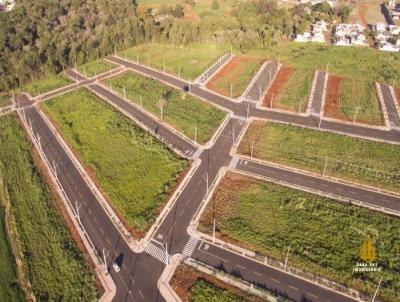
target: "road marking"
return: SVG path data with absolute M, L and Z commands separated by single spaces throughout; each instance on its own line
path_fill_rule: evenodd
M 279 284 L 280 284 L 280 281 L 273 278 L 270 278 L 271 280 Z
M 142 298 L 144 299 L 144 296 L 140 289 L 138 289 L 138 291 Z
M 242 269 L 247 269 L 247 268 L 243 266 L 238 264 L 237 267 L 238 267 Z
M 309 293 L 306 294 L 316 299 L 320 298 L 319 297 L 313 294 Z
M 212 254 L 203 250 L 198 250 L 201 252 L 206 254 L 210 256 L 218 259 L 222 261 L 223 262 L 227 262 L 228 264 L 228 260 L 226 260 L 226 259 Z
M 289 285 L 289 287 L 297 291 L 298 291 L 298 288 L 297 288 L 293 286 Z
M 111 241 L 107 238 L 105 238 L 106 242 L 110 245 L 111 245 Z
M 256 271 L 253 271 L 254 274 L 261 276 L 264 276 L 262 274 Z
M 182 209 L 178 215 L 180 218 L 184 212 L 184 209 Z
M 104 234 L 104 232 L 102 228 L 103 227 L 99 227 L 100 232 L 103 234 Z

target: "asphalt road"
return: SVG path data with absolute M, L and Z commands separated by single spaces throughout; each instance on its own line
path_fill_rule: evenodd
M 323 91 L 324 92 L 325 81 L 327 74 L 327 73 L 322 71 L 318 71 L 317 74 L 317 78 L 316 82 L 315 89 L 312 100 L 311 101 L 311 114 L 318 115 L 322 115 Z
M 134 254 L 123 240 L 94 195 L 35 107 L 25 108 L 27 118 L 31 120 L 34 132 L 40 134 L 43 150 L 50 161 L 56 164 L 60 181 L 69 198 L 80 206 L 80 210 L 82 222 L 100 255 L 104 250 L 111 251 L 107 259 L 109 266 L 116 260 L 121 264 L 121 273 L 110 272 L 117 286 L 117 295 L 113 301 L 164 301 L 157 290 L 157 281 L 165 265 L 146 253 Z M 152 242 L 162 248 L 166 246 L 170 255 L 182 251 L 190 239 L 187 233 L 187 227 L 198 209 L 207 191 L 207 180 L 211 185 L 221 167 L 230 165 L 233 161 L 228 152 L 244 126 L 247 115 L 265 117 L 307 126 L 314 127 L 318 120 L 276 112 L 256 109 L 253 104 L 245 103 L 237 104 L 226 98 L 218 96 L 196 86 L 189 87 L 186 82 L 133 63 L 128 63 L 121 59 L 111 58 L 118 63 L 122 61 L 128 67 L 191 92 L 196 95 L 207 99 L 216 104 L 232 110 L 235 114 L 226 125 L 211 148 L 203 151 L 200 156 L 201 163 L 179 196 L 176 202 L 152 237 Z M 258 284 L 270 290 L 282 293 L 297 301 L 348 301 L 344 296 L 273 268 L 268 267 L 212 245 L 206 251 L 198 242 L 193 257 L 207 264 L 238 274 L 250 282 Z M 235 162 L 234 166 L 241 170 L 256 174 L 294 182 L 313 188 L 320 188 L 364 201 L 370 202 L 369 194 L 373 193 L 372 198 L 385 205 L 389 205 L 398 209 L 398 199 L 392 200 L 375 192 L 331 183 L 323 179 L 313 178 L 274 168 L 253 163 Z M 175 134 L 132 105 L 90 80 L 81 79 L 81 82 L 112 104 L 120 108 L 155 131 L 164 139 L 183 151 L 191 149 L 192 155 L 196 148 Z M 343 129 L 336 123 L 326 125 L 324 120 L 321 126 L 334 127 L 363 134 L 364 128 L 345 125 Z M 366 134 L 378 135 L 382 139 L 382 133 L 389 133 L 399 141 L 398 133 L 380 130 L 376 133 L 367 128 Z
M 262 97 L 271 83 L 272 79 L 273 80 L 279 66 L 279 63 L 276 61 L 269 61 L 259 75 L 257 79 L 253 82 L 253 84 L 245 96 L 244 99 L 250 101 L 254 101 L 258 102 Z
M 395 103 L 396 100 L 393 99 L 389 86 L 383 84 L 379 84 L 382 92 L 382 96 L 385 104 L 388 115 L 389 123 L 391 127 L 396 127 L 400 130 L 400 119 L 399 114 L 397 111 Z
M 150 77 L 154 78 L 181 89 L 188 90 L 193 94 L 208 101 L 233 112 L 234 116 L 239 116 L 243 118 L 247 118 L 247 106 L 254 106 L 250 110 L 250 116 L 273 120 L 279 122 L 287 123 L 302 126 L 317 128 L 319 127 L 319 118 L 312 116 L 303 116 L 271 110 L 266 110 L 255 108 L 254 104 L 247 102 L 237 103 L 232 101 L 225 97 L 213 93 L 197 86 L 192 86 L 184 80 L 176 78 L 153 69 L 116 57 L 110 57 L 108 60 L 144 74 Z M 320 128 L 329 131 L 336 131 L 348 135 L 370 138 L 378 140 L 388 140 L 393 142 L 400 143 L 400 132 L 393 130 L 389 131 L 381 129 L 374 129 L 357 125 L 346 124 L 334 121 L 322 120 Z

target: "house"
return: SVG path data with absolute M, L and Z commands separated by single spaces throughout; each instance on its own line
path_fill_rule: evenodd
M 335 45 L 347 46 L 354 45 L 360 46 L 364 46 L 368 45 L 366 38 L 364 34 L 365 27 L 358 23 L 354 24 L 349 24 L 341 23 L 334 27 L 333 32 L 333 41 Z
M 327 31 L 327 23 L 323 21 L 319 21 L 309 26 L 311 27 L 307 29 L 307 31 L 302 34 L 297 34 L 295 39 L 293 40 L 296 42 L 315 42 L 322 43 L 326 42 L 324 32 Z
M 391 35 L 399 35 L 400 33 L 400 26 L 396 25 L 389 25 L 389 31 Z
M 382 22 L 377 23 L 372 25 L 372 30 L 376 31 L 377 32 L 382 32 L 386 31 L 386 24 Z

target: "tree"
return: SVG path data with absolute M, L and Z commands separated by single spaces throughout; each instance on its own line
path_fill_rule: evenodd
M 349 19 L 349 16 L 352 10 L 352 7 L 348 5 L 344 5 L 339 8 L 338 16 L 339 15 L 341 19 L 342 24 L 343 23 L 347 23 Z
M 178 4 L 177 4 L 174 9 L 173 8 L 172 15 L 176 18 L 182 18 L 184 15 L 184 10 L 182 6 Z
M 218 10 L 219 8 L 219 4 L 217 0 L 213 0 L 211 8 L 214 10 Z

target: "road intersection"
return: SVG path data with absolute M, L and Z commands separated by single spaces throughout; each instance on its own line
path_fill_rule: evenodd
M 239 276 L 244 280 L 296 301 L 355 301 L 352 298 L 279 269 L 249 258 L 217 245 L 195 237 L 187 232 L 188 227 L 210 189 L 211 185 L 215 183 L 222 169 L 229 167 L 238 171 L 294 185 L 315 192 L 340 197 L 349 202 L 355 201 L 378 210 L 387 210 L 400 213 L 400 196 L 393 195 L 298 172 L 245 158 L 239 157 L 232 152 L 247 124 L 253 117 L 308 127 L 376 140 L 400 144 L 400 132 L 393 130 L 374 129 L 324 120 L 320 121 L 321 116 L 303 116 L 260 109 L 250 102 L 237 103 L 173 76 L 117 57 L 112 57 L 108 59 L 122 67 L 101 76 L 101 80 L 124 70 L 135 71 L 186 91 L 230 112 L 229 119 L 224 123 L 212 144 L 208 147 L 198 146 L 192 141 L 173 131 L 137 106 L 98 83 L 96 79 L 86 79 L 72 70 L 66 73 L 78 82 L 50 93 L 43 98 L 30 99 L 26 96 L 22 97 L 19 109 L 30 122 L 32 129 L 26 129 L 41 138 L 41 147 L 49 161 L 56 165 L 58 178 L 70 200 L 75 201 L 82 214 L 81 221 L 99 256 L 108 251 L 107 264 L 109 268 L 114 261 L 118 260 L 121 264 L 121 270 L 118 274 L 109 269 L 111 275 L 117 287 L 116 295 L 113 301 L 164 301 L 156 285 L 170 255 L 180 253 L 233 275 Z M 92 189 L 63 146 L 62 138 L 56 134 L 36 104 L 41 101 L 82 86 L 86 87 L 177 151 L 184 157 L 194 159 L 199 164 L 165 215 L 143 244 L 145 252 L 137 253 L 127 243 Z

